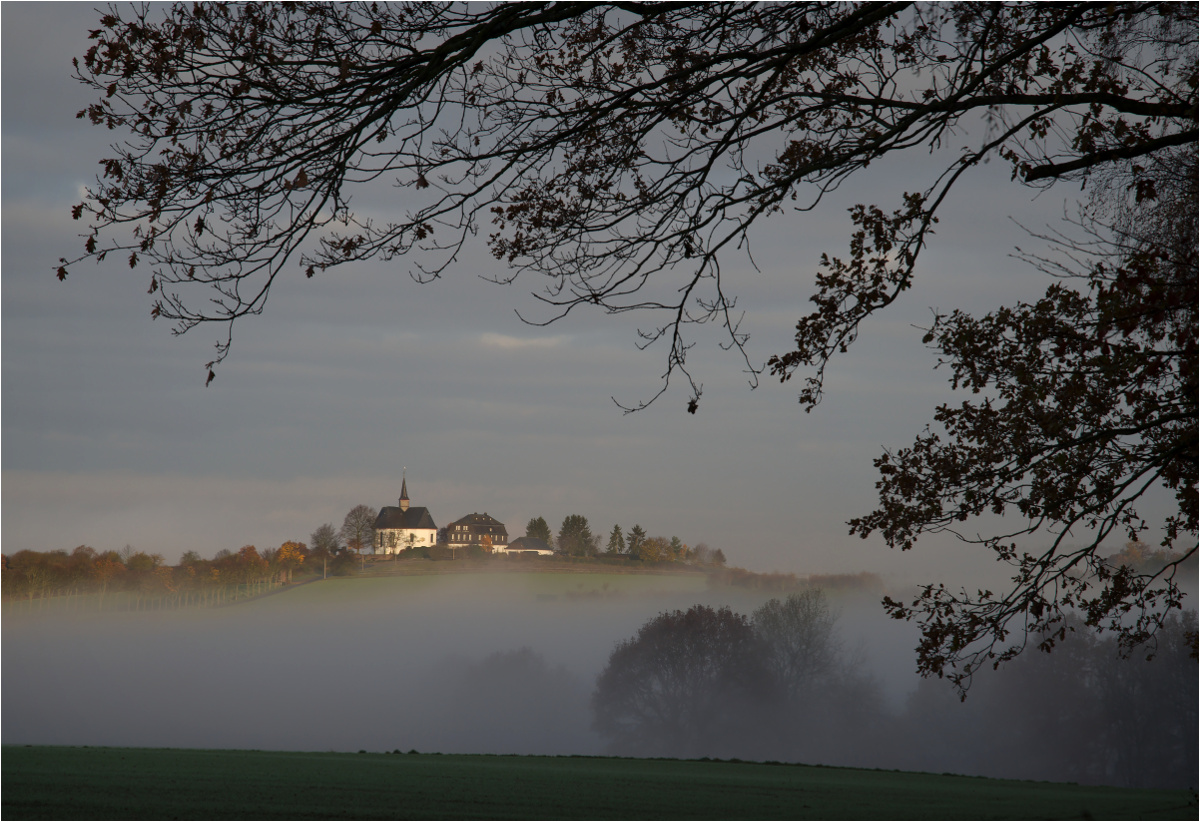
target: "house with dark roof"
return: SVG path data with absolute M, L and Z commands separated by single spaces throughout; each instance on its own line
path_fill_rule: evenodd
M 453 549 L 480 546 L 487 550 L 504 550 L 508 544 L 508 537 L 505 525 L 484 512 L 483 514 L 474 513 L 458 520 L 446 527 L 445 532 L 447 546 Z
M 380 510 L 375 523 L 375 554 L 393 554 L 410 547 L 431 547 L 437 543 L 437 528 L 427 508 L 410 506 L 405 477 L 402 481 L 402 491 L 397 506 L 385 506 Z
M 541 539 L 526 536 L 517 538 L 508 543 L 507 548 L 503 549 L 497 549 L 499 553 L 514 554 L 554 555 L 554 549 Z

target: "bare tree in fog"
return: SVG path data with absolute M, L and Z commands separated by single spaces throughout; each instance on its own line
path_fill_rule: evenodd
M 437 738 L 438 750 L 449 752 L 561 755 L 591 752 L 579 748 L 587 737 L 587 686 L 562 666 L 551 666 L 544 657 L 528 648 L 510 651 L 492 653 L 479 662 L 448 659 L 431 672 L 429 681 L 419 689 L 426 694 L 420 701 L 421 720 L 416 723 L 420 736 Z M 402 739 L 396 743 L 406 747 L 409 741 Z
M 356 552 L 360 553 L 364 550 L 372 550 L 374 542 L 374 524 L 379 514 L 376 510 L 364 504 L 360 504 L 351 509 L 347 514 L 344 520 L 340 535 L 345 544 Z
M 774 673 L 790 697 L 795 698 L 817 681 L 828 676 L 839 661 L 841 645 L 834 632 L 836 620 L 822 589 L 809 589 L 788 596 L 785 600 L 771 599 L 752 614 L 754 627 L 764 644 L 768 668 Z
M 1011 778 L 1050 780 L 1154 788 L 1196 787 L 1200 681 L 1194 655 L 1196 612 L 1168 615 L 1158 636 L 1158 652 L 1148 660 L 1146 653 L 1123 659 L 1115 637 L 1099 637 L 1086 630 L 1080 617 L 1069 618 L 1067 636 L 1052 654 L 1038 653 L 1022 657 L 974 686 L 965 704 L 939 682 L 925 679 L 909 700 L 903 721 L 910 744 L 900 766 L 907 769 L 957 772 Z
M 765 666 L 759 643 L 748 618 L 733 611 L 698 605 L 687 611 L 664 612 L 641 627 L 636 636 L 617 645 L 599 678 L 592 702 L 594 729 L 609 742 L 611 749 L 624 754 L 686 756 L 725 755 L 754 732 L 751 714 L 775 701 L 774 680 Z
M 331 523 L 325 523 L 314 530 L 310 537 L 311 549 L 314 555 L 322 558 L 330 555 L 338 548 L 338 532 Z
M 766 603 L 753 613 L 753 626 L 760 641 L 767 665 L 784 695 L 772 719 L 776 732 L 764 735 L 761 756 L 800 761 L 847 765 L 880 766 L 887 760 L 881 744 L 892 724 L 884 709 L 880 685 L 863 671 L 862 660 L 849 656 L 837 630 L 837 617 L 822 589 L 808 589 Z
M 1198 769 L 1200 683 L 1196 662 L 1197 612 L 1169 615 L 1158 637 L 1157 653 L 1148 658 L 1145 654 L 1124 658 L 1117 651 L 1115 642 L 1086 637 L 1097 659 L 1099 675 L 1095 681 L 1100 693 L 1101 726 L 1105 729 L 1104 783 L 1138 787 L 1195 788 Z

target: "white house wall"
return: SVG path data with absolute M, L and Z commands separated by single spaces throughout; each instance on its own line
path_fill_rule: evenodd
M 429 547 L 436 544 L 436 529 L 381 529 L 377 531 L 376 547 L 375 554 L 392 554 L 408 548 L 408 535 L 414 536 L 413 547 Z M 393 544 L 392 534 L 396 536 Z

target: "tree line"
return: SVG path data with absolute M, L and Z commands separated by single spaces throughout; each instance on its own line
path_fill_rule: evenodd
M 261 550 L 248 544 L 235 551 L 223 549 L 207 560 L 194 551 L 185 551 L 178 565 L 168 565 L 161 554 L 138 551 L 127 545 L 122 551 L 100 551 L 83 544 L 74 549 L 45 552 L 22 550 L 2 557 L 2 589 L 4 598 L 32 600 L 62 597 L 69 603 L 74 597 L 99 596 L 101 607 L 141 609 L 217 604 L 262 593 L 271 588 L 292 582 L 296 573 L 343 575 L 355 567 L 354 557 L 346 549 L 310 548 L 303 542 L 287 540 L 278 547 Z
M 221 549 L 209 560 L 190 550 L 184 553 L 177 566 L 168 565 L 162 554 L 139 551 L 128 545 L 122 551 L 99 551 L 87 545 L 47 552 L 23 550 L 2 557 L 2 590 L 4 598 L 29 600 L 88 595 L 113 596 L 112 607 L 176 607 L 193 604 L 215 604 L 263 592 L 271 587 L 292 582 L 296 573 L 341 576 L 358 568 L 358 555 L 373 548 L 376 510 L 360 503 L 349 510 L 340 529 L 327 522 L 314 529 L 308 543 L 288 539 L 277 547 L 262 549 L 247 544 L 236 551 Z M 676 537 L 648 537 L 640 526 L 634 525 L 626 539 L 620 526 L 614 526 L 605 554 L 645 562 L 674 562 L 700 566 L 724 566 L 724 553 L 700 543 L 691 548 Z M 572 514 L 565 518 L 556 540 L 542 516 L 530 520 L 525 535 L 541 539 L 567 556 L 590 557 L 601 555 L 585 516 Z M 407 549 L 406 554 L 443 558 L 435 547 Z M 483 546 L 471 546 L 464 556 L 482 556 L 488 553 Z
M 600 537 L 592 532 L 587 517 L 577 514 L 565 516 L 556 537 L 552 535 L 550 527 L 543 517 L 531 518 L 526 527 L 526 536 L 541 540 L 566 556 L 581 557 L 624 557 L 641 562 L 674 562 L 702 566 L 723 566 L 727 561 L 722 549 L 713 549 L 703 542 L 690 547 L 677 537 L 649 536 L 639 524 L 634 525 L 626 532 L 616 523 L 610 532 L 604 550 L 600 549 Z
M 1153 655 L 1122 656 L 1116 637 L 1088 632 L 1081 617 L 1071 616 L 1069 636 L 1054 654 L 1030 653 L 977 683 L 964 703 L 942 680 L 926 677 L 899 708 L 888 706 L 880 681 L 864 672 L 865 660 L 847 650 L 837 630 L 837 615 L 822 590 L 813 588 L 768 601 L 750 616 L 702 605 L 659 614 L 615 647 L 590 699 L 593 727 L 614 755 L 739 758 L 932 771 L 1139 787 L 1186 788 L 1196 784 L 1198 675 L 1193 652 L 1197 622 L 1195 611 L 1167 616 Z

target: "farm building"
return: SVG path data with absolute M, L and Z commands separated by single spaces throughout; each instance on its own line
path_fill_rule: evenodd
M 474 513 L 462 518 L 447 526 L 445 532 L 447 546 L 453 549 L 480 546 L 488 550 L 504 550 L 509 546 L 506 526 L 486 513 Z
M 500 553 L 515 554 L 526 554 L 533 553 L 539 555 L 554 555 L 554 549 L 541 539 L 526 536 L 517 538 L 511 541 L 505 549 L 497 549 Z

